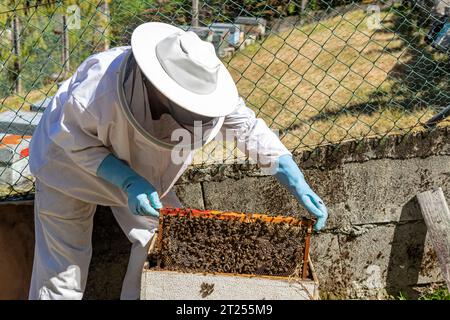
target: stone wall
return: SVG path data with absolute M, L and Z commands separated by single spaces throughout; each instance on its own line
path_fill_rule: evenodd
M 313 235 L 311 255 L 317 270 L 323 298 L 384 298 L 390 295 L 397 295 L 400 289 L 412 298 L 416 292 L 416 287 L 442 281 L 434 252 L 428 239 L 426 228 L 414 198 L 417 193 L 441 186 L 446 197 L 450 200 L 450 128 L 440 128 L 431 131 L 399 136 L 388 136 L 321 147 L 309 152 L 294 155 L 307 179 L 329 208 L 329 221 L 324 231 Z M 174 189 L 186 207 L 301 216 L 308 215 L 298 204 L 295 199 L 270 176 L 265 176 L 253 165 L 237 164 L 190 168 L 180 179 Z M 24 298 L 32 260 L 32 207 L 28 205 L 1 205 L 0 210 L 0 287 L 0 292 L 6 293 L 1 298 Z M 108 209 L 100 206 L 94 220 L 93 253 L 85 299 L 115 299 L 119 297 L 121 284 L 126 268 L 130 246 Z M 14 270 L 15 281 L 5 282 L 1 279 L 11 278 L 9 270 Z
M 329 210 L 329 220 L 325 230 L 313 236 L 311 254 L 318 271 L 322 294 L 326 298 L 371 298 L 396 296 L 400 290 L 413 298 L 416 292 L 415 287 L 442 280 L 435 256 L 428 239 L 425 225 L 415 199 L 415 194 L 437 187 L 442 187 L 446 198 L 450 200 L 450 128 L 441 128 L 433 131 L 416 133 L 403 136 L 389 136 L 320 147 L 313 151 L 295 155 L 296 159 L 314 190 L 323 198 Z M 254 165 L 217 165 L 204 168 L 191 168 L 180 180 L 176 190 L 186 205 L 199 208 L 290 215 L 307 215 L 294 198 L 270 176 L 262 176 Z

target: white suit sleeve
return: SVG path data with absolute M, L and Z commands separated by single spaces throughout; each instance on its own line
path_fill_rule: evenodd
M 238 149 L 257 162 L 261 165 L 265 166 L 273 163 L 279 157 L 286 154 L 291 154 L 288 150 L 282 143 L 278 137 L 267 125 L 264 120 L 255 117 L 255 113 L 245 105 L 244 99 L 239 98 L 239 104 L 236 110 L 225 118 L 221 131 L 223 139 L 228 141 L 236 139 Z
M 98 120 L 78 101 L 71 94 L 59 114 L 54 116 L 59 117 L 57 124 L 53 126 L 50 132 L 50 139 L 57 145 L 62 148 L 71 160 L 78 166 L 92 174 L 95 175 L 98 167 L 105 157 L 111 153 L 104 143 L 99 137 L 98 130 Z

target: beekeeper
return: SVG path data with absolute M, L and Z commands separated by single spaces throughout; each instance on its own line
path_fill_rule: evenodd
M 92 253 L 91 238 L 96 205 L 111 206 L 114 216 L 132 244 L 131 254 L 121 293 L 121 299 L 139 299 L 140 277 L 150 241 L 158 224 L 158 210 L 164 206 L 181 207 L 180 203 L 171 188 L 192 160 L 193 151 L 217 137 L 238 138 L 242 151 L 256 155 L 259 162 L 276 162 L 275 175 L 297 198 L 302 205 L 317 218 L 316 229 L 322 229 L 328 214 L 323 203 L 308 185 L 290 153 L 263 121 L 257 118 L 239 96 L 231 75 L 217 57 L 211 44 L 199 39 L 197 35 L 164 23 L 145 23 L 136 28 L 132 34 L 131 47 L 119 47 L 91 56 L 79 66 L 73 76 L 62 84 L 43 116 L 32 138 L 30 149 L 30 170 L 36 178 L 35 221 L 35 254 L 29 299 L 81 299 L 85 288 L 88 269 Z M 191 152 L 186 152 L 174 162 L 174 150 L 181 144 Z M 192 139 L 181 138 L 173 133 L 183 129 Z M 200 122 L 202 134 L 195 133 Z

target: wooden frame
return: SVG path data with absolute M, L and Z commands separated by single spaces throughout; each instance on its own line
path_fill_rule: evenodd
M 445 199 L 445 197 L 441 188 L 438 188 L 433 190 L 424 192 L 417 195 L 417 199 L 423 216 L 429 232 L 432 243 L 438 258 L 441 269 L 449 291 L 450 291 L 450 211 Z

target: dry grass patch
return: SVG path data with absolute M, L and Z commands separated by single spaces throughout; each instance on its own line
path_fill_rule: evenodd
M 407 63 L 411 56 L 406 50 L 407 46 L 399 35 L 391 31 L 394 27 L 394 17 L 392 13 L 382 12 L 383 30 L 372 30 L 368 28 L 365 11 L 356 10 L 334 18 L 314 24 L 310 24 L 267 37 L 263 42 L 248 47 L 231 58 L 225 61 L 237 83 L 240 93 L 246 100 L 249 106 L 274 129 L 289 130 L 282 140 L 293 149 L 307 147 L 370 135 L 383 135 L 390 132 L 403 132 L 414 127 L 431 115 L 432 111 L 411 111 L 396 109 L 389 105 L 393 95 L 393 87 L 398 80 L 391 76 L 390 72 L 400 64 Z

